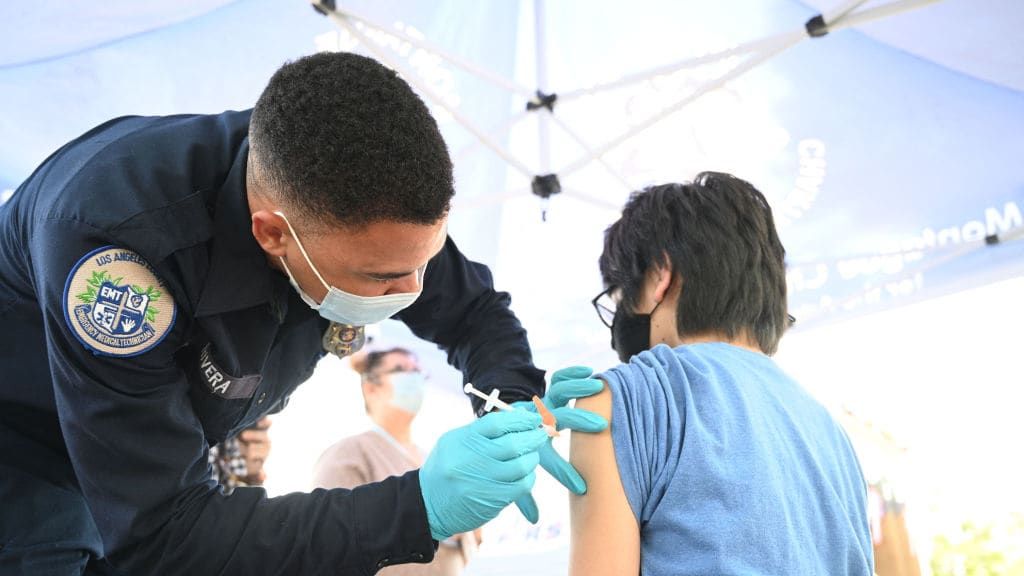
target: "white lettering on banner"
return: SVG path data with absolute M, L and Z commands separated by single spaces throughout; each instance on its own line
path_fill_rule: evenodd
M 881 273 L 890 275 L 898 273 L 904 269 L 904 255 L 900 254 L 893 255 L 883 255 L 840 260 L 836 264 L 840 277 L 846 281 L 857 277 Z
M 986 235 L 985 223 L 977 220 L 966 222 L 963 227 L 961 236 L 963 241 L 968 242 L 983 240 Z
M 1024 216 L 1016 201 L 1006 201 L 1002 207 L 989 207 L 984 210 L 984 219 L 969 220 L 960 225 L 938 229 L 925 228 L 918 234 L 893 243 L 876 255 L 838 260 L 832 265 L 822 263 L 791 267 L 787 271 L 787 285 L 791 294 L 822 289 L 828 290 L 828 282 L 836 275 L 846 282 L 862 277 L 891 276 L 903 274 L 908 264 L 922 260 L 927 250 L 981 241 L 987 236 L 1004 234 L 1024 226 Z M 883 298 L 906 298 L 925 289 L 924 273 L 918 272 L 912 276 L 874 285 L 865 285 L 861 292 L 836 300 L 824 293 L 814 301 L 804 303 L 794 308 L 793 313 L 800 317 L 814 317 L 840 310 L 849 312 L 862 306 L 880 303 Z
M 1024 218 L 1018 205 L 1013 201 L 1007 201 L 1001 211 L 993 207 L 986 208 L 984 221 L 975 219 L 967 221 L 960 225 L 940 229 L 937 233 L 930 227 L 923 229 L 918 235 L 906 238 L 887 247 L 878 255 L 839 260 L 836 265 L 839 276 L 845 280 L 850 280 L 858 277 L 879 274 L 893 275 L 901 273 L 907 265 L 923 259 L 925 250 L 980 241 L 989 235 L 1003 234 L 1024 224 Z
M 908 251 L 923 250 L 981 240 L 987 236 L 1003 234 L 1015 228 L 1024 226 L 1024 219 L 1020 208 L 1016 202 L 1008 201 L 1003 205 L 1002 210 L 995 207 L 987 207 L 984 212 L 984 220 L 969 220 L 961 225 L 942 228 L 937 231 L 929 227 L 924 228 L 918 235 L 905 238 L 900 242 L 898 247 L 889 248 L 886 252 Z
M 1003 217 L 1001 219 L 999 211 L 994 208 L 990 208 L 985 211 L 988 235 L 1005 233 L 1012 229 L 1019 227 L 1024 226 L 1024 218 L 1022 218 L 1021 210 L 1016 203 L 1011 201 L 1004 205 Z
M 811 290 L 818 289 L 826 283 L 829 277 L 829 267 L 825 264 L 820 263 L 813 266 L 794 267 L 788 270 L 786 275 L 787 283 L 790 290 L 797 292 L 805 290 Z
M 795 220 L 801 217 L 810 209 L 818 195 L 825 179 L 827 164 L 825 158 L 826 148 L 824 142 L 818 139 L 809 138 L 799 141 L 797 148 L 799 163 L 799 170 L 794 187 L 782 202 L 776 211 L 776 222 L 779 228 L 785 228 Z

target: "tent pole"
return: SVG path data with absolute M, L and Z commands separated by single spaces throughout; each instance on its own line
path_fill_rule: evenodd
M 844 28 L 857 26 L 872 21 L 912 10 L 941 1 L 939 0 L 899 0 L 842 16 L 836 21 L 830 24 L 831 30 L 836 30 Z
M 616 81 L 562 94 L 558 97 L 564 102 L 578 97 L 643 81 L 652 77 L 742 54 L 761 51 L 722 76 L 697 89 L 693 94 L 633 127 L 619 137 L 595 149 L 586 145 L 581 138 L 559 119 L 554 119 L 587 153 L 559 172 L 564 175 L 577 171 L 592 161 L 600 162 L 613 176 L 628 188 L 628 182 L 601 158 L 604 154 L 707 93 L 718 88 L 807 37 L 807 30 L 801 29 L 740 45 L 724 51 L 685 60 L 625 76 Z M 390 31 L 362 17 L 313 0 L 314 7 L 350 32 L 383 62 L 401 73 L 406 80 L 448 113 L 480 142 L 506 161 L 509 165 L 528 178 L 534 175 L 529 169 L 443 100 L 396 61 L 390 58 L 351 23 L 349 18 L 358 20 L 366 26 L 400 38 L 416 46 L 434 53 L 472 74 L 496 84 L 510 92 L 533 98 L 529 90 L 423 41 L 396 30 Z M 940 0 L 899 0 L 857 12 L 852 12 L 867 0 L 846 0 L 843 4 L 821 16 L 828 30 L 847 28 L 931 4 Z M 543 0 L 534 0 L 537 86 L 541 92 L 547 85 L 547 54 Z M 542 114 L 538 119 L 538 148 L 542 175 L 550 171 L 550 118 Z
M 533 98 L 534 94 L 531 90 L 508 79 L 495 74 L 468 61 L 457 55 L 442 49 L 431 43 L 394 29 L 388 29 L 346 8 L 334 7 L 328 10 L 348 19 L 358 21 L 368 27 L 396 37 L 428 52 L 435 54 L 467 72 L 493 84 L 511 93 L 520 95 L 528 99 Z
M 538 94 L 547 93 L 548 84 L 547 61 L 548 56 L 544 0 L 534 0 L 533 6 L 534 18 L 536 88 Z M 551 159 L 549 114 L 540 113 L 537 117 L 539 167 L 538 174 L 543 175 L 550 174 Z M 541 199 L 542 212 L 546 213 L 550 199 L 545 197 Z
M 987 243 L 983 240 L 962 244 L 945 254 L 936 256 L 933 260 L 910 267 L 903 273 L 879 282 L 867 284 L 865 288 L 832 303 L 831 308 L 845 311 L 855 309 L 858 301 L 875 291 L 881 289 L 887 284 L 893 284 L 907 280 L 960 258 L 985 248 Z M 813 328 L 822 324 L 821 319 L 830 313 L 819 308 L 806 314 L 801 313 L 797 326 L 802 330 Z
M 696 91 L 680 101 L 628 130 L 619 137 L 604 144 L 560 170 L 560 174 L 567 175 L 582 168 L 594 158 L 600 157 L 624 142 L 649 128 L 664 118 L 676 112 L 705 94 L 715 90 L 808 37 L 806 28 L 769 38 L 775 43 L 768 46 L 762 53 L 752 56 L 722 76 L 700 87 Z M 867 0 L 848 0 L 829 16 L 835 20 L 824 20 L 830 31 L 859 24 L 923 6 L 940 0 L 900 0 L 874 8 L 855 13 L 850 12 Z
M 806 32 L 801 29 L 790 33 L 780 40 L 776 46 L 748 59 L 718 78 L 706 83 L 684 99 L 639 123 L 618 137 L 594 149 L 591 154 L 586 155 L 578 159 L 558 172 L 562 175 L 567 175 L 581 169 L 591 161 L 591 157 L 600 156 L 617 147 L 626 141 L 649 128 L 666 117 L 676 112 L 705 94 L 715 90 L 787 49 L 796 44 L 806 37 Z
M 528 197 L 530 192 L 530 186 L 509 189 L 501 193 L 482 195 L 462 200 L 457 195 L 453 200 L 453 209 L 456 208 L 460 211 L 471 209 L 484 208 L 518 199 L 524 199 Z
M 1024 226 L 1018 226 L 997 236 L 968 242 L 950 249 L 932 249 L 926 253 L 933 255 L 932 259 L 920 263 L 915 266 L 908 266 L 906 271 L 887 280 L 867 285 L 864 289 L 833 303 L 833 307 L 850 309 L 858 300 L 885 285 L 904 281 L 973 253 L 986 249 L 993 245 L 997 245 L 1024 238 Z M 829 314 L 819 309 L 811 313 L 806 322 L 802 317 L 800 323 L 801 328 L 813 327 L 817 325 L 815 321 Z M 940 251 L 945 253 L 935 254 Z
M 527 117 L 531 112 L 524 109 L 511 117 L 500 122 L 492 125 L 483 131 L 489 134 L 501 133 L 511 128 Z M 453 161 L 457 164 L 471 154 L 481 145 L 480 140 L 474 140 L 466 144 L 457 151 L 452 153 Z
M 564 102 L 646 81 L 658 76 L 666 75 L 683 70 L 721 61 L 724 59 L 760 51 L 775 46 L 782 40 L 791 36 L 791 31 L 749 42 L 720 51 L 691 58 L 629 74 L 618 79 L 586 88 L 559 93 L 559 101 Z
M 598 196 L 576 189 L 563 187 L 562 196 L 571 197 L 598 207 L 609 210 L 615 213 L 620 213 L 623 207 L 623 204 L 604 199 Z
M 571 138 L 590 156 L 591 160 L 596 162 L 602 165 L 610 175 L 620 183 L 626 191 L 631 192 L 635 189 L 625 177 L 606 160 L 601 156 L 596 154 L 590 145 L 577 133 L 567 124 L 552 112 L 548 112 L 552 121 Z
M 823 18 L 826 24 L 830 26 L 845 17 L 853 10 L 865 2 L 867 0 L 847 0 L 846 2 L 826 12 L 822 13 Z
M 506 150 L 477 128 L 472 122 L 453 107 L 449 105 L 427 85 L 420 81 L 418 77 L 403 66 L 396 58 L 392 58 L 389 54 L 371 41 L 345 17 L 335 12 L 330 12 L 327 16 L 347 30 L 361 43 L 381 62 L 398 72 L 403 78 L 407 82 L 424 96 L 446 111 L 461 125 L 512 167 L 528 178 L 533 178 L 533 173 Z

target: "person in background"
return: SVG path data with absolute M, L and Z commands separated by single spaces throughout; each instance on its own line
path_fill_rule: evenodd
M 264 417 L 254 425 L 244 430 L 236 436 L 230 438 L 210 448 L 209 461 L 212 467 L 213 479 L 230 491 L 239 486 L 262 486 L 266 479 L 266 474 L 263 468 L 270 451 L 271 444 L 268 432 L 271 422 L 270 417 Z
M 608 228 L 599 264 L 605 289 L 593 302 L 602 320 L 611 330 L 611 343 L 623 363 L 598 376 L 607 383 L 604 391 L 575 405 L 608 417 L 611 430 L 592 436 L 572 434 L 571 461 L 588 480 L 588 494 L 571 498 L 571 574 L 601 575 L 782 574 L 872 575 L 873 563 L 864 478 L 848 437 L 826 409 L 771 360 L 780 339 L 793 320 L 787 313 L 784 253 L 767 200 L 751 184 L 727 174 L 705 172 L 692 183 L 654 186 L 632 195 L 619 220 Z M 560 378 L 575 376 L 560 370 Z
M 417 359 L 409 350 L 397 348 L 360 352 L 350 357 L 351 366 L 360 375 L 365 408 L 374 425 L 370 430 L 335 443 L 322 454 L 314 468 L 313 488 L 352 488 L 402 474 L 422 466 L 426 454 L 413 442 L 411 426 L 420 409 L 425 392 L 426 378 L 419 368 Z M 451 576 L 460 574 L 479 541 L 479 531 L 456 535 L 441 542 L 433 561 L 427 564 L 393 566 L 382 569 L 379 574 L 413 576 Z

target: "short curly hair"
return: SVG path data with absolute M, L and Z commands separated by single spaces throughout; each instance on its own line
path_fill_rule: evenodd
M 275 73 L 253 109 L 249 128 L 250 150 L 255 182 L 290 209 L 319 224 L 361 226 L 383 221 L 433 225 L 448 212 L 454 191 L 451 159 L 446 145 L 426 105 L 396 73 L 373 59 L 349 53 L 323 52 L 288 63 Z

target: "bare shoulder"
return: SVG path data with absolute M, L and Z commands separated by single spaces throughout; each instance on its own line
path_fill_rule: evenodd
M 630 507 L 617 468 L 611 431 L 612 394 L 606 382 L 600 394 L 576 400 L 576 408 L 593 411 L 609 420 L 609 427 L 597 434 L 573 432 L 570 447 L 570 461 L 587 483 L 587 494 L 580 496 L 570 495 L 571 530 L 570 561 L 570 575 L 607 576 L 639 573 L 639 527 Z
M 606 381 L 602 380 L 604 385 L 602 391 L 589 397 L 580 398 L 575 401 L 575 407 L 593 412 L 605 418 L 610 422 L 612 402 L 612 393 Z

